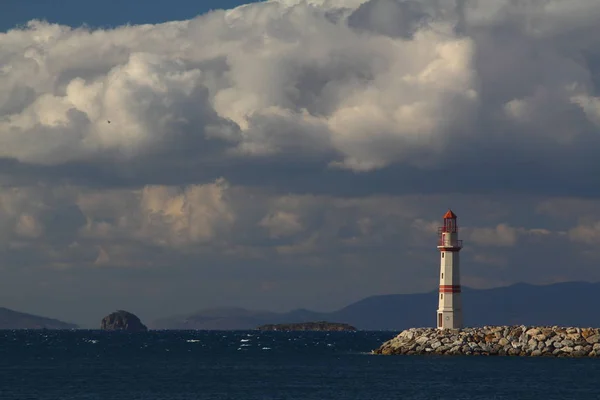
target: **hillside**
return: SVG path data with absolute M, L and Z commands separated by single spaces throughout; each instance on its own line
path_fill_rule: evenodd
M 149 325 L 153 329 L 178 329 L 182 330 L 191 329 L 216 330 L 254 329 L 257 326 L 281 320 L 281 315 L 273 312 L 257 311 L 253 311 L 240 308 L 215 308 L 213 309 L 206 309 L 190 315 L 177 316 L 156 320 Z
M 241 308 L 215 309 L 200 311 L 191 315 L 161 319 L 150 325 L 155 329 L 253 329 L 258 326 L 268 324 L 294 323 L 326 320 L 347 323 L 361 330 L 401 330 L 413 327 L 430 327 L 435 325 L 435 311 L 437 307 L 437 291 L 425 293 L 371 296 L 331 313 L 322 313 L 305 310 L 296 310 L 285 313 L 246 310 Z M 593 300 L 600 289 L 600 283 L 569 282 L 542 286 L 521 284 L 489 289 L 478 290 L 463 287 L 463 302 L 464 318 L 466 326 L 503 325 L 525 324 L 529 325 L 600 326 L 600 319 L 595 311 Z
M 0 329 L 78 329 L 77 325 L 53 319 L 30 314 L 19 312 L 5 308 L 0 307 Z

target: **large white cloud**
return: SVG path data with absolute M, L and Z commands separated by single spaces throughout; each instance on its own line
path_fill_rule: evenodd
M 134 160 L 138 158 L 241 159 L 303 154 L 324 157 L 328 166 L 367 171 L 398 163 L 427 168 L 453 161 L 448 148 L 468 159 L 480 159 L 481 144 L 495 143 L 503 153 L 535 148 L 531 143 L 539 140 L 541 150 L 556 151 L 567 143 L 569 157 L 580 148 L 591 130 L 598 130 L 598 94 L 594 82 L 595 66 L 587 62 L 600 53 L 591 36 L 599 32 L 593 17 L 599 13 L 600 5 L 592 0 L 540 2 L 480 1 L 425 1 L 373 0 L 368 1 L 273 1 L 248 5 L 229 11 L 216 11 L 188 21 L 101 30 L 75 29 L 37 21 L 0 35 L 0 156 L 28 163 L 54 165 L 72 161 Z

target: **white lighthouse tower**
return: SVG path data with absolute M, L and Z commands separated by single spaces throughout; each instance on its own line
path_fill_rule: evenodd
M 437 325 L 438 329 L 462 329 L 462 306 L 461 297 L 459 253 L 462 247 L 462 240 L 458 240 L 457 216 L 449 209 L 444 216 L 443 226 L 438 229 L 438 248 L 440 252 L 440 274 L 439 297 L 439 306 L 437 312 Z

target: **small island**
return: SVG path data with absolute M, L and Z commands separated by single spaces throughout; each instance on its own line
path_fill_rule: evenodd
M 356 328 L 348 324 L 322 321 L 316 322 L 291 323 L 281 324 L 268 324 L 257 327 L 256 329 L 262 331 L 356 331 Z
M 103 318 L 101 322 L 101 330 L 110 331 L 118 331 L 141 332 L 146 332 L 148 329 L 137 316 L 129 312 L 123 310 L 119 310 L 112 313 Z
M 384 343 L 372 353 L 386 355 L 449 355 L 527 356 L 534 357 L 544 356 L 555 357 L 600 357 L 600 328 L 590 328 L 547 326 L 487 326 L 479 328 L 449 329 L 421 328 L 412 328 L 402 332 L 394 338 Z

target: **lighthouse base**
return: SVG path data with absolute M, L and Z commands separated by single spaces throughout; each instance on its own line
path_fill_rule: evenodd
M 448 311 L 444 310 L 438 310 L 437 315 L 437 329 L 462 329 L 463 325 L 462 320 L 462 314 L 461 310 L 455 310 Z

